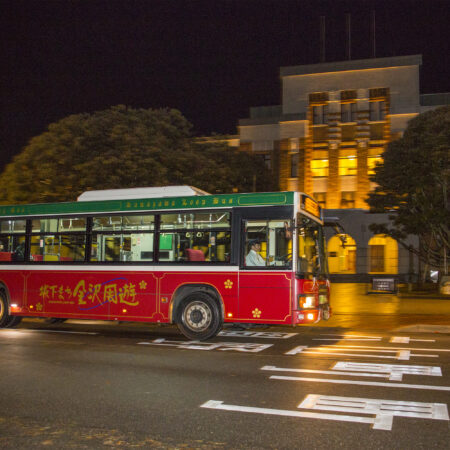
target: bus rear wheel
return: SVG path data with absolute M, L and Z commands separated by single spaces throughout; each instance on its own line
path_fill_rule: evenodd
M 8 314 L 9 311 L 8 300 L 7 296 L 4 290 L 0 290 L 0 328 L 11 328 L 15 326 L 20 322 L 22 318 L 18 316 L 13 316 Z
M 195 292 L 186 296 L 182 301 L 180 305 L 180 311 L 177 323 L 179 329 L 189 339 L 202 341 L 216 336 L 222 327 L 223 321 L 217 301 L 210 295 L 204 292 Z

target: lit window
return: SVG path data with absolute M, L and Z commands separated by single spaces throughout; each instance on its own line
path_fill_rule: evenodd
M 313 178 L 327 177 L 328 175 L 328 159 L 315 159 L 311 161 L 311 169 Z
M 321 124 L 326 124 L 328 121 L 328 106 L 326 105 L 316 105 L 318 106 L 313 106 L 313 123 L 314 125 Z
M 348 192 L 341 192 L 341 208 L 354 208 L 355 206 L 355 200 L 356 194 L 353 190 Z
M 355 156 L 350 156 L 348 157 L 343 157 L 339 158 L 339 175 L 342 176 L 352 176 L 357 174 L 357 160 Z
M 384 121 L 385 119 L 385 102 L 383 101 L 373 101 L 371 102 L 370 103 L 370 121 Z
M 325 209 L 326 207 L 326 192 L 316 192 L 312 194 L 314 195 L 313 196 L 318 203 L 319 203 L 320 207 Z
M 346 103 L 341 105 L 341 121 L 342 123 L 351 122 L 356 122 L 357 119 L 356 114 L 357 112 L 356 107 L 356 103 Z
M 375 155 L 377 156 L 369 156 L 367 160 L 368 170 L 368 174 L 371 175 L 375 173 L 375 169 L 376 165 L 383 162 L 383 158 L 379 155 Z

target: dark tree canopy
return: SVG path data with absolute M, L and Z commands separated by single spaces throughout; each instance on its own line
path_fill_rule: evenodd
M 47 131 L 31 140 L 21 153 L 6 167 L 0 179 L 0 202 L 10 204 L 75 200 L 80 193 L 88 190 L 189 184 L 210 192 L 252 191 L 254 183 L 254 174 L 256 174 L 256 191 L 271 190 L 270 176 L 262 161 L 252 155 L 233 150 L 224 143 L 216 142 L 199 143 L 191 135 L 191 125 L 179 111 L 171 109 L 135 109 L 122 106 L 116 106 L 109 109 L 89 114 L 72 115 L 50 125 Z
M 368 202 L 373 212 L 389 213 L 390 223 L 370 226 L 374 232 L 385 233 L 393 237 L 406 247 L 405 238 L 409 235 L 418 235 L 421 243 L 420 249 L 411 249 L 424 261 L 442 267 L 450 256 L 449 226 L 450 222 L 450 166 L 449 162 L 450 144 L 450 106 L 445 106 L 422 114 L 411 120 L 402 138 L 389 144 L 384 156 L 384 163 L 378 166 L 371 180 L 379 185 L 369 196 Z

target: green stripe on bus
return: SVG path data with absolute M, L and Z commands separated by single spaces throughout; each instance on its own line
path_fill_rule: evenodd
M 114 200 L 79 202 L 35 204 L 21 205 L 12 205 L 0 206 L 0 216 L 15 216 L 94 213 L 118 212 L 123 211 L 196 209 L 201 208 L 219 208 L 241 206 L 293 205 L 294 199 L 294 192 L 281 192 L 279 193 L 224 194 L 218 195 L 154 198 L 146 199 Z

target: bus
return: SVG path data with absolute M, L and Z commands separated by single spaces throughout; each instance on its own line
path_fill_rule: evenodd
M 73 202 L 0 206 L 0 327 L 14 327 L 24 317 L 52 319 L 56 322 L 71 319 L 108 320 L 124 322 L 146 322 L 176 325 L 188 339 L 205 340 L 216 336 L 225 324 L 243 324 L 288 325 L 311 324 L 330 317 L 330 288 L 324 242 L 322 212 L 317 202 L 308 195 L 298 192 L 246 193 L 212 195 L 194 188 L 172 186 L 163 188 L 140 188 L 86 192 Z M 247 257 L 250 249 L 257 250 L 257 265 Z

